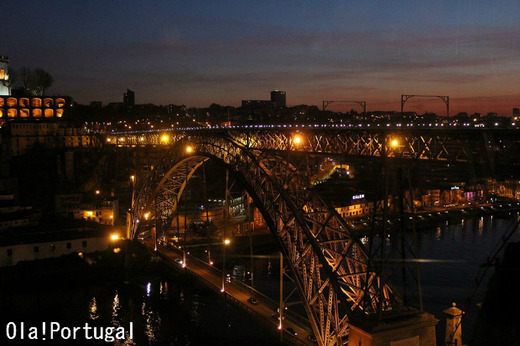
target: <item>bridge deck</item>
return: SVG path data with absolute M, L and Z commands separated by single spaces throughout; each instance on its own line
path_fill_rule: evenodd
M 182 261 L 182 252 L 176 249 L 160 246 L 157 252 L 153 251 L 153 242 L 149 239 L 141 242 L 151 253 L 159 256 L 164 262 L 177 271 L 184 270 L 195 276 L 209 288 L 220 293 L 222 280 L 221 271 L 198 259 L 188 255 L 185 268 L 182 268 L 180 261 Z M 274 301 L 255 290 L 254 295 L 258 300 L 258 304 L 254 305 L 248 302 L 252 289 L 244 284 L 233 282 L 226 282 L 226 290 L 223 294 L 225 299 L 234 303 L 234 305 L 244 310 L 257 319 L 261 320 L 263 324 L 276 330 L 278 327 L 278 321 L 272 317 L 278 306 Z M 283 329 L 290 327 L 298 333 L 296 337 L 284 332 L 283 340 L 287 343 L 301 345 L 313 345 L 313 343 L 307 340 L 307 336 L 313 333 L 309 325 L 305 323 L 303 318 L 286 313 L 283 323 Z

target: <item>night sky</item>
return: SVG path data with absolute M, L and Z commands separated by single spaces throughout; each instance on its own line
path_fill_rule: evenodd
M 46 93 L 72 96 L 77 103 L 87 104 L 93 101 L 122 102 L 123 93 L 129 88 L 136 92 L 136 103 L 184 104 L 190 107 L 206 107 L 213 103 L 238 107 L 243 99 L 269 99 L 271 89 L 287 90 L 287 106 L 302 104 L 321 105 L 323 100 L 366 100 L 368 110 L 400 110 L 400 94 L 450 95 L 450 115 L 461 111 L 510 115 L 513 107 L 520 107 L 520 2 L 515 1 L 307 1 L 128 1 L 43 1 L 2 0 L 0 7 L 2 13 L 0 54 L 9 57 L 12 69 L 42 67 L 54 77 L 54 84 Z M 441 99 L 415 98 L 406 102 L 405 111 L 447 113 Z M 329 109 L 340 109 L 341 105 L 332 104 Z M 347 108 L 360 109 L 355 103 Z

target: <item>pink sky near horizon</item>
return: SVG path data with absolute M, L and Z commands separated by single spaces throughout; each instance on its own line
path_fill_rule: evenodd
M 426 0 L 392 2 L 377 0 L 368 2 L 312 1 L 228 1 L 221 3 L 202 1 L 159 1 L 152 4 L 131 0 L 73 2 L 66 5 L 57 0 L 40 2 L 5 0 L 11 15 L 5 18 L 0 55 L 9 56 L 11 67 L 18 69 L 24 66 L 45 68 L 55 79 L 48 93 L 72 96 L 78 103 L 87 104 L 92 101 L 121 102 L 127 87 L 136 93 L 136 103 L 184 104 L 190 107 L 206 107 L 213 103 L 238 107 L 243 99 L 269 99 L 271 90 L 286 90 L 288 106 L 302 104 L 321 106 L 323 100 L 366 100 L 368 110 L 400 111 L 400 94 L 440 95 L 450 97 L 450 116 L 459 112 L 507 115 L 520 106 L 520 91 L 517 86 L 520 75 L 520 4 L 514 1 L 484 2 L 466 1 L 434 3 Z M 447 113 L 444 103 L 438 98 L 414 98 L 406 102 L 404 111 Z

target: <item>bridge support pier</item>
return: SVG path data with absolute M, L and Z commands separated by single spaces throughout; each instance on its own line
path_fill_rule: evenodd
M 438 321 L 433 315 L 424 312 L 408 316 L 401 316 L 383 319 L 379 321 L 374 317 L 373 321 L 367 316 L 362 316 L 359 320 L 355 318 L 350 322 L 349 341 L 349 345 L 362 346 L 435 346 L 436 342 L 435 327 Z

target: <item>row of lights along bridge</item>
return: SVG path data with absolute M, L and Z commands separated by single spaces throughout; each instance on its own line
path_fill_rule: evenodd
M 344 119 L 337 121 L 328 118 L 325 122 L 303 122 L 290 121 L 283 123 L 272 123 L 260 124 L 249 122 L 216 122 L 209 120 L 202 122 L 193 120 L 187 121 L 188 117 L 182 120 L 170 119 L 163 119 L 159 117 L 150 117 L 133 121 L 127 120 L 123 120 L 104 122 L 88 122 L 88 129 L 95 132 L 101 132 L 108 133 L 112 132 L 143 131 L 158 131 L 168 129 L 190 130 L 203 128 L 210 129 L 219 129 L 223 128 L 236 129 L 263 129 L 302 128 L 302 129 L 321 128 L 392 129 L 432 128 L 441 129 L 467 129 L 490 128 L 505 129 L 503 128 L 520 129 L 520 116 L 510 117 L 494 117 L 475 118 L 463 121 L 453 118 L 449 121 L 443 118 L 431 119 L 422 119 L 418 117 L 415 119 L 369 119 L 365 120 L 351 119 L 353 120 Z

